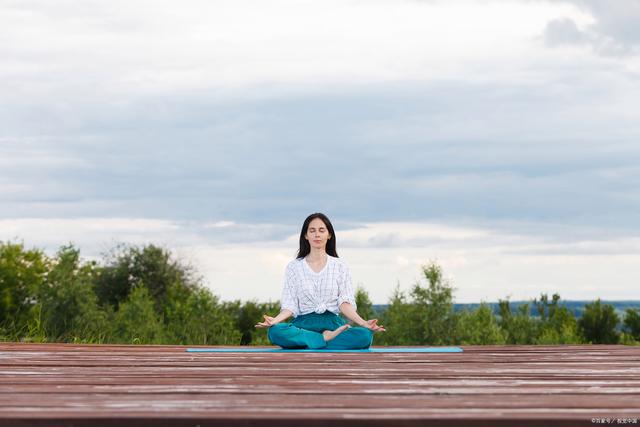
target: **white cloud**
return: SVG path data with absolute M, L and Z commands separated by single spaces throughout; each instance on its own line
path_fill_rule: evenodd
M 640 19 L 640 2 L 636 0 L 619 0 L 612 2 L 604 2 L 596 0 L 564 0 L 577 5 L 592 15 L 592 22 L 578 24 L 572 19 L 567 17 L 555 19 L 549 22 L 545 30 L 544 37 L 549 46 L 568 45 L 589 45 L 598 54 L 606 56 L 618 56 L 635 55 L 640 53 L 640 30 L 637 24 Z
M 593 31 L 624 45 L 631 46 L 640 44 L 640 28 L 637 24 L 640 19 L 640 1 L 636 0 L 618 0 L 611 2 L 604 2 L 596 0 L 568 0 L 584 8 L 593 14 L 595 21 L 591 26 Z
M 566 18 L 561 18 L 550 21 L 547 25 L 544 35 L 546 43 L 552 46 L 567 44 L 584 44 L 592 41 L 590 35 L 583 30 L 580 30 L 577 25 L 572 19 Z
M 222 228 L 231 227 L 235 225 L 236 225 L 236 223 L 232 221 L 218 221 L 216 222 L 210 223 L 206 223 L 202 226 L 205 228 Z
M 345 84 L 397 80 L 453 79 L 502 80 L 539 50 L 531 40 L 549 20 L 566 15 L 581 17 L 579 10 L 566 4 L 489 1 L 458 1 L 438 2 L 329 0 L 321 2 L 277 0 L 268 2 L 192 1 L 177 7 L 170 1 L 107 2 L 88 2 L 81 8 L 74 2 L 53 4 L 43 1 L 5 5 L 0 23 L 0 38 L 11 39 L 0 51 L 5 98 L 21 103 L 37 97 L 58 97 L 57 105 L 63 110 L 69 102 L 63 100 L 98 96 L 107 102 L 123 102 L 136 94 L 162 94 L 214 88 L 223 92 L 247 87 L 257 94 L 271 92 L 274 83 L 284 83 L 290 90 L 297 83 L 311 89 L 325 83 Z M 493 70 L 491 74 L 479 72 L 489 67 Z
M 133 244 L 143 244 L 155 242 L 179 244 L 181 239 L 194 239 L 194 235 L 182 235 L 186 231 L 175 222 L 155 219 L 119 218 L 23 218 L 19 219 L 0 219 L 0 238 L 4 240 L 20 239 L 26 244 L 41 247 L 51 252 L 57 249 L 60 245 L 72 243 L 86 250 L 89 256 L 97 256 L 99 252 L 103 251 L 116 242 L 125 242 Z
M 444 241 L 451 242 L 465 241 L 467 245 L 473 241 L 477 241 L 488 236 L 489 232 L 487 230 L 449 226 L 436 224 L 412 223 L 377 223 L 373 224 L 364 224 L 359 228 L 343 231 L 340 235 L 339 245 L 353 248 L 360 247 L 402 247 L 421 246 L 437 244 Z

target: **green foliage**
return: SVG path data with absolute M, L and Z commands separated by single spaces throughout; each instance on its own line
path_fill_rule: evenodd
M 386 332 L 376 334 L 373 342 L 377 345 L 411 345 L 413 339 L 411 335 L 410 326 L 407 322 L 406 315 L 410 308 L 406 295 L 401 291 L 399 283 L 395 287 L 387 308 L 381 315 L 379 323 L 385 327 Z
M 112 305 L 116 310 L 120 303 L 127 299 L 130 292 L 136 287 L 146 287 L 154 303 L 154 308 L 158 314 L 162 314 L 164 305 L 167 299 L 167 292 L 170 286 L 177 284 L 189 287 L 196 286 L 193 282 L 191 269 L 172 259 L 171 253 L 167 250 L 154 245 L 147 245 L 140 248 L 133 246 L 120 246 L 106 256 L 106 264 L 101 270 L 100 274 L 95 282 L 95 291 L 102 306 Z
M 167 302 L 165 306 L 165 342 L 173 344 L 224 345 L 236 345 L 240 338 L 240 333 L 234 326 L 234 320 L 219 302 L 217 297 L 207 289 L 199 288 L 192 290 L 180 284 L 173 284 L 167 291 Z
M 25 249 L 22 244 L 0 242 L 0 340 L 41 342 L 173 344 L 226 345 L 268 345 L 267 330 L 253 327 L 263 314 L 276 312 L 279 302 L 236 301 L 222 302 L 196 279 L 191 268 L 174 259 L 168 251 L 153 245 L 138 247 L 119 246 L 100 263 L 83 261 L 79 250 L 71 246 L 64 246 L 51 258 L 38 249 Z M 624 316 L 624 333 L 617 332 L 619 320 L 613 307 L 597 301 L 586 305 L 582 319 L 578 321 L 556 293 L 550 298 L 545 294 L 513 311 L 508 300 L 499 301 L 500 315 L 496 317 L 488 304 L 481 304 L 476 310 L 453 313 L 453 287 L 444 279 L 441 267 L 433 262 L 421 268 L 425 283 L 417 282 L 406 295 L 397 283 L 385 312 L 375 313 L 367 291 L 360 285 L 355 292 L 358 312 L 365 320 L 377 316 L 388 331 L 376 334 L 375 345 L 520 344 L 569 344 L 585 342 L 611 344 L 620 342 L 629 345 L 640 345 L 640 309 L 628 309 Z M 537 315 L 531 317 L 530 306 Z
M 579 344 L 583 342 L 577 330 L 569 325 L 564 325 L 557 329 L 541 329 L 539 336 L 535 339 L 535 344 L 547 345 L 556 344 Z
M 27 321 L 27 331 L 26 336 L 22 341 L 28 342 L 43 343 L 48 341 L 46 331 L 43 324 L 42 317 L 42 307 L 39 303 L 31 307 L 31 315 Z
M 278 312 L 279 302 L 258 303 L 254 301 L 248 301 L 243 304 L 238 300 L 235 301 L 222 303 L 225 311 L 234 321 L 233 325 L 239 332 L 240 336 L 238 340 L 232 343 L 235 345 L 247 345 L 251 344 L 258 345 L 270 345 L 267 335 L 268 329 L 256 329 L 255 324 L 263 319 L 264 314 Z
M 453 313 L 453 289 L 443 277 L 442 268 L 437 263 L 432 262 L 422 267 L 422 271 L 427 281 L 427 287 L 422 286 L 419 282 L 414 285 L 411 291 L 412 302 L 405 325 L 408 323 L 415 326 L 413 338 L 417 344 L 442 345 L 448 344 L 454 341 L 456 319 Z
M 154 306 L 154 302 L 149 293 L 146 287 L 141 286 L 133 289 L 130 293 L 126 301 L 120 303 L 119 310 L 115 313 L 112 334 L 112 342 L 128 344 L 152 344 L 164 341 L 163 326 L 162 321 L 156 312 Z
M 619 343 L 623 345 L 640 346 L 640 341 L 634 339 L 634 338 L 631 334 L 624 332 L 622 332 L 620 336 L 620 341 Z
M 248 345 L 252 343 L 253 339 L 253 334 L 258 332 L 254 326 L 256 322 L 256 319 L 261 319 L 262 314 L 266 312 L 261 305 L 260 305 L 255 301 L 248 301 L 239 308 L 237 319 L 237 326 L 242 335 L 240 345 Z
M 0 242 L 0 326 L 8 336 L 17 336 L 26 331 L 28 327 L 28 322 L 31 317 L 32 308 L 36 303 L 36 293 L 45 280 L 49 268 L 47 259 L 41 250 L 34 249 L 26 250 L 23 244 Z
M 554 294 L 550 300 L 544 292 L 539 299 L 533 299 L 532 304 L 539 316 L 533 318 L 530 314 L 530 304 L 522 304 L 514 315 L 512 311 L 508 300 L 499 300 L 500 318 L 499 324 L 506 336 L 506 343 L 511 344 L 577 344 L 583 341 L 574 315 L 568 308 L 560 304 L 560 298 L 559 294 Z
M 409 300 L 401 290 L 398 284 L 391 298 L 388 309 L 381 316 L 381 323 L 388 331 L 376 335 L 375 342 L 380 345 L 440 345 L 449 344 L 455 342 L 456 324 L 456 317 L 453 312 L 453 301 L 452 297 L 453 289 L 443 277 L 441 267 L 433 262 L 422 267 L 422 272 L 428 283 L 425 287 L 419 282 L 413 285 Z
M 374 314 L 373 305 L 367 292 L 364 287 L 360 286 L 356 287 L 355 300 L 358 314 L 364 319 L 367 320 L 374 318 Z
M 70 245 L 61 248 L 51 263 L 50 270 L 43 285 L 37 292 L 37 307 L 42 317 L 42 325 L 49 339 L 58 342 L 104 342 L 109 326 L 107 312 L 98 306 L 96 295 L 93 291 L 93 282 L 96 276 L 96 263 L 83 263 L 80 258 L 79 250 Z
M 456 340 L 458 344 L 471 345 L 504 344 L 506 341 L 504 331 L 500 328 L 490 307 L 486 304 L 482 304 L 474 311 L 463 311 L 458 314 L 458 318 L 456 324 L 457 329 L 456 334 Z
M 640 346 L 640 308 L 626 308 L 623 323 L 623 331 L 620 336 L 620 343 L 624 345 L 629 345 Z
M 193 278 L 192 269 L 172 259 L 168 251 L 151 245 L 140 248 L 120 246 L 107 257 L 104 267 L 95 262 L 81 261 L 79 250 L 71 246 L 62 246 L 54 258 L 49 259 L 40 250 L 25 250 L 21 244 L 0 243 L 0 312 L 3 320 L 0 324 L 0 340 L 43 342 L 49 341 L 82 343 L 91 342 L 202 344 L 237 344 L 241 338 L 236 326 L 236 318 L 232 316 L 211 292 L 203 288 Z
M 626 332 L 632 339 L 636 341 L 640 341 L 640 308 L 632 309 L 630 308 L 625 311 L 624 324 Z
M 538 334 L 538 328 L 535 320 L 530 315 L 529 304 L 520 305 L 515 315 L 512 311 L 508 300 L 499 300 L 500 318 L 499 325 L 505 334 L 506 344 L 533 344 Z
M 592 303 L 586 305 L 583 315 L 579 322 L 579 325 L 585 339 L 594 344 L 617 344 L 620 339 L 620 334 L 615 330 L 619 322 L 619 318 L 613 306 L 609 304 L 602 305 L 600 299 Z
M 559 306 L 560 296 L 554 293 L 550 302 L 547 295 L 543 293 L 539 300 L 533 300 L 540 316 L 538 335 L 534 342 L 537 344 L 577 344 L 582 342 L 578 327 L 577 321 L 571 312 L 564 306 Z

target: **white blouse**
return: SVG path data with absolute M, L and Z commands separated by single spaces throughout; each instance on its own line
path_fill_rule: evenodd
M 314 272 L 304 258 L 291 261 L 287 266 L 285 271 L 284 284 L 281 301 L 281 309 L 286 309 L 291 311 L 295 317 L 313 312 L 322 313 L 328 310 L 339 315 L 339 306 L 344 302 L 349 302 L 356 309 L 355 297 L 349 268 L 341 259 L 328 255 L 327 261 L 324 268 L 318 273 Z

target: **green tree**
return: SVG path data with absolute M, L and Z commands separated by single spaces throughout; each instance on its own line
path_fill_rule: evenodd
M 584 312 L 579 322 L 579 325 L 586 340 L 594 344 L 618 344 L 620 336 L 616 329 L 619 322 L 619 318 L 613 306 L 609 304 L 602 304 L 599 298 L 594 303 L 586 304 Z
M 256 301 L 246 301 L 240 308 L 237 319 L 237 326 L 241 333 L 241 338 L 240 345 L 247 345 L 252 344 L 254 332 L 257 332 L 255 326 L 257 319 L 262 320 L 262 314 L 266 312 L 261 305 Z
M 153 301 L 156 312 L 162 315 L 168 288 L 176 283 L 189 287 L 193 287 L 199 282 L 193 278 L 193 270 L 174 259 L 168 250 L 151 244 L 142 247 L 128 246 L 120 246 L 105 256 L 106 263 L 95 283 L 95 290 L 101 304 L 104 305 L 108 304 L 117 309 L 120 303 L 125 300 L 134 288 L 142 286 L 146 287 Z
M 488 305 L 483 303 L 475 311 L 469 311 L 465 310 L 458 314 L 458 318 L 456 324 L 457 329 L 456 334 L 456 339 L 457 343 L 465 345 L 474 345 L 505 344 L 505 334 L 498 324 L 492 310 Z
M 443 276 L 442 268 L 434 261 L 422 267 L 423 274 L 427 281 L 427 286 L 423 287 L 420 282 L 416 283 L 411 290 L 412 301 L 407 320 L 418 327 L 416 339 L 416 344 L 442 345 L 454 342 L 455 328 L 455 317 L 453 311 L 453 289 Z
M 162 342 L 164 337 L 163 330 L 163 323 L 159 316 L 155 311 L 154 302 L 149 293 L 146 287 L 140 286 L 135 288 L 130 292 L 126 301 L 120 303 L 119 310 L 115 313 L 112 333 L 113 338 L 113 342 L 129 344 L 152 344 Z
M 368 320 L 374 317 L 373 305 L 370 299 L 369 295 L 364 287 L 360 286 L 356 287 L 355 300 L 358 314 L 364 319 Z
M 83 263 L 80 258 L 80 251 L 72 246 L 63 246 L 50 264 L 51 268 L 43 285 L 37 293 L 37 304 L 35 308 L 37 315 L 41 317 L 43 327 L 49 340 L 55 341 L 80 342 L 103 342 L 106 338 L 108 323 L 107 313 L 98 307 L 97 298 L 93 290 L 93 282 L 96 276 L 96 266 L 95 262 Z
M 391 296 L 387 308 L 380 315 L 381 319 L 378 323 L 384 326 L 387 331 L 380 333 L 376 333 L 374 337 L 374 342 L 378 345 L 409 345 L 415 342 L 413 336 L 417 334 L 417 327 L 407 322 L 407 314 L 410 309 L 410 305 L 407 300 L 407 296 L 401 290 L 398 282 Z
M 538 334 L 538 328 L 535 320 L 531 317 L 529 304 L 523 304 L 519 306 L 516 313 L 512 312 L 509 300 L 499 300 L 499 304 L 500 316 L 499 325 L 504 332 L 507 344 L 533 344 Z
M 0 242 L 0 328 L 4 329 L 4 334 L 15 339 L 19 339 L 21 335 L 27 331 L 32 308 L 36 303 L 36 293 L 44 282 L 48 269 L 48 260 L 42 251 L 35 249 L 25 249 L 22 243 Z
M 257 323 L 256 319 L 261 320 L 263 319 L 262 314 L 277 313 L 279 312 L 280 305 L 279 301 L 273 302 L 270 301 L 266 303 L 262 303 L 258 304 L 258 312 L 260 313 L 258 317 L 246 318 L 251 321 L 250 323 L 247 321 L 247 326 L 251 328 L 252 339 L 251 342 L 252 345 L 272 345 L 268 338 L 268 329 L 263 329 L 255 328 L 255 324 Z
M 165 307 L 165 342 L 170 344 L 217 345 L 237 345 L 240 339 L 240 333 L 235 326 L 233 318 L 224 309 L 218 298 L 205 288 L 190 289 L 177 283 L 169 287 L 167 294 L 167 301 Z
M 539 322 L 538 335 L 534 342 L 537 344 L 577 344 L 582 342 L 577 322 L 572 312 L 565 306 L 559 304 L 560 298 L 559 294 L 555 293 L 550 301 L 547 294 L 542 293 L 539 301 L 535 298 L 534 303 L 536 307 L 539 315 Z
M 271 345 L 267 335 L 268 329 L 256 329 L 255 324 L 263 319 L 263 314 L 277 313 L 280 306 L 278 302 L 259 303 L 256 301 L 248 301 L 243 304 L 240 300 L 237 300 L 223 303 L 224 310 L 234 321 L 234 328 L 239 331 L 240 337 L 238 341 L 233 344 L 238 345 Z
M 426 287 L 419 281 L 411 289 L 408 298 L 400 289 L 400 284 L 397 285 L 391 297 L 388 307 L 380 316 L 382 325 L 386 327 L 386 332 L 377 334 L 375 339 L 377 344 L 384 345 L 441 345 L 455 342 L 456 328 L 456 317 L 453 311 L 453 288 L 443 277 L 442 268 L 434 262 L 430 263 L 422 267 L 422 273 L 427 282 Z
M 640 308 L 628 308 L 625 312 L 624 323 L 625 329 L 628 334 L 636 341 L 640 341 Z

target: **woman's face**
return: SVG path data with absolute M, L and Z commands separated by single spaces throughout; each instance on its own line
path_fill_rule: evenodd
M 325 224 L 321 219 L 315 217 L 309 224 L 305 238 L 309 241 L 310 247 L 318 249 L 325 249 L 326 243 L 331 237 Z

